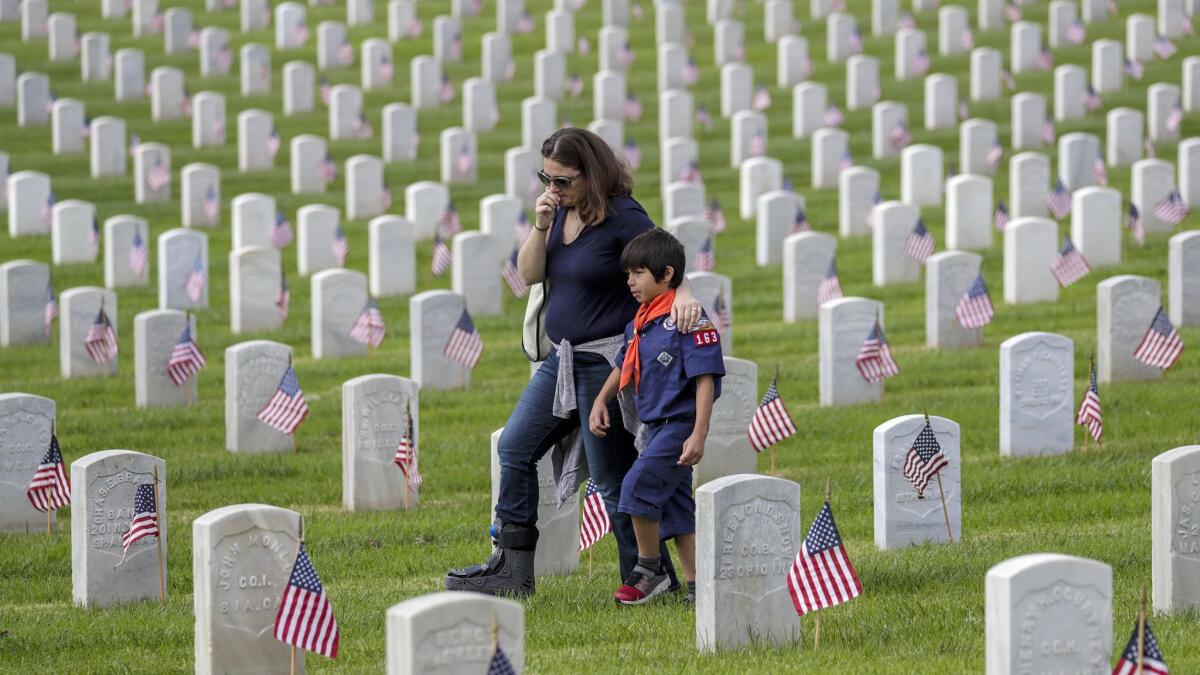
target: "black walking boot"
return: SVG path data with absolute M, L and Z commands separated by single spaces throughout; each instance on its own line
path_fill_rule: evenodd
M 536 527 L 508 524 L 503 524 L 495 540 L 493 553 L 487 561 L 479 565 L 450 570 L 444 580 L 448 591 L 472 591 L 489 595 L 500 595 L 520 598 L 530 595 L 535 591 L 534 568 L 534 557 L 538 535 Z

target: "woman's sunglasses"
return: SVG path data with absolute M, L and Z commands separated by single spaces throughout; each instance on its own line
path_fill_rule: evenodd
M 542 185 L 548 187 L 552 185 L 560 190 L 564 190 L 570 187 L 573 182 L 582 176 L 582 174 L 577 174 L 574 176 L 550 176 L 543 170 L 539 170 L 536 174 Z

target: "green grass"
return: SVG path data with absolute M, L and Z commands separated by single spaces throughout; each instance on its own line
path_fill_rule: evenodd
M 734 280 L 735 354 L 758 362 L 765 383 L 775 365 L 782 367 L 781 389 L 802 432 L 778 448 L 779 474 L 801 484 L 804 528 L 818 507 L 825 477 L 833 477 L 838 523 L 865 587 L 863 598 L 823 613 L 822 646 L 755 647 L 707 658 L 696 655 L 691 610 L 675 602 L 630 611 L 614 607 L 608 596 L 617 583 L 613 539 L 598 544 L 594 573 L 541 579 L 539 593 L 526 603 L 526 665 L 531 672 L 693 670 L 733 672 L 982 672 L 984 644 L 984 574 L 990 566 L 1014 556 L 1048 550 L 1103 560 L 1114 568 L 1114 652 L 1120 648 L 1135 614 L 1139 588 L 1150 583 L 1150 459 L 1167 449 L 1200 442 L 1195 406 L 1200 374 L 1190 350 L 1161 383 L 1122 383 L 1102 387 L 1106 441 L 1103 451 L 1041 459 L 1001 460 L 998 451 L 998 344 L 1023 330 L 1050 330 L 1075 340 L 1077 397 L 1095 341 L 1095 284 L 1114 273 L 1144 274 L 1166 283 L 1167 237 L 1151 236 L 1143 249 L 1126 237 L 1124 262 L 1116 269 L 1097 270 L 1051 304 L 1011 307 L 1000 305 L 1002 254 L 999 238 L 983 260 L 999 308 L 979 350 L 935 351 L 924 348 L 923 283 L 871 287 L 869 239 L 839 240 L 839 264 L 846 294 L 878 298 L 887 305 L 888 333 L 903 372 L 889 383 L 884 403 L 823 410 L 817 403 L 817 324 L 781 322 L 780 269 L 754 266 L 753 224 L 736 219 L 737 173 L 728 167 L 728 122 L 718 119 L 712 131 L 697 130 L 708 194 L 722 199 L 731 227 L 718 242 L 718 270 Z M 488 349 L 468 391 L 427 392 L 422 395 L 422 508 L 411 512 L 346 514 L 340 507 L 340 386 L 351 377 L 374 372 L 408 375 L 407 298 L 379 301 L 392 334 L 374 357 L 315 362 L 309 353 L 309 288 L 295 273 L 294 247 L 284 254 L 293 285 L 292 314 L 280 332 L 234 337 L 228 330 L 228 225 L 209 230 L 212 308 L 199 313 L 199 339 L 211 362 L 200 378 L 200 401 L 189 409 L 143 411 L 133 408 L 132 317 L 157 305 L 153 288 L 121 289 L 119 328 L 123 348 L 118 378 L 67 381 L 60 378 L 55 345 L 0 349 L 0 390 L 37 393 L 58 401 L 58 431 L 68 461 L 105 448 L 128 448 L 166 458 L 170 488 L 168 601 L 93 611 L 71 607 L 69 517 L 56 535 L 0 535 L 0 671 L 109 672 L 149 665 L 158 672 L 192 668 L 191 521 L 211 509 L 234 503 L 265 502 L 304 513 L 310 552 L 334 602 L 342 633 L 342 655 L 336 662 L 309 657 L 312 671 L 377 672 L 384 666 L 384 611 L 404 599 L 439 590 L 444 569 L 483 559 L 489 514 L 489 432 L 503 425 L 529 373 L 517 347 L 523 302 L 507 300 L 504 315 L 478 319 Z M 924 409 L 962 424 L 963 542 L 881 553 L 872 546 L 871 432 L 880 422 Z M 223 350 L 234 343 L 262 337 L 290 343 L 313 413 L 298 433 L 299 455 L 249 456 L 227 453 L 223 440 Z M 55 95 L 85 100 L 88 116 L 118 115 L 140 139 L 171 144 L 175 171 L 191 161 L 210 162 L 224 169 L 223 202 L 251 190 L 273 194 L 289 215 L 308 202 L 342 205 L 341 182 L 327 195 L 296 197 L 288 191 L 286 142 L 271 171 L 237 174 L 234 137 L 222 148 L 191 149 L 189 120 L 151 123 L 148 102 L 113 102 L 111 82 L 80 83 L 77 63 L 46 63 L 45 42 L 20 43 L 18 23 L 0 24 L 0 49 L 17 55 L 19 69 L 48 72 Z M 130 38 L 129 20 L 102 21 L 96 7 L 54 2 L 51 9 L 77 12 L 80 31 L 109 31 L 113 48 L 144 48 L 148 68 L 172 64 L 188 72 L 188 90 L 224 92 L 230 130 L 238 110 L 254 107 L 272 111 L 281 137 L 327 132 L 326 111 L 282 117 L 279 69 L 290 59 L 315 60 L 315 27 L 320 20 L 345 20 L 340 7 L 308 7 L 313 36 L 305 50 L 273 54 L 274 94 L 244 98 L 234 76 L 200 79 L 196 54 L 163 55 L 160 37 Z M 0 112 L 0 148 L 11 154 L 13 171 L 29 169 L 50 173 L 57 196 L 95 201 L 100 219 L 125 212 L 147 217 L 154 235 L 179 226 L 178 203 L 138 206 L 132 202 L 132 177 L 90 180 L 84 157 L 49 154 L 49 127 L 18 130 L 12 110 Z M 768 153 L 783 161 L 818 230 L 836 232 L 837 192 L 809 190 L 809 140 L 791 138 L 790 92 L 775 89 L 775 46 L 761 40 L 762 4 L 746 2 L 746 54 L 759 80 L 773 86 Z M 480 181 L 451 189 L 468 228 L 477 227 L 477 200 L 503 190 L 503 151 L 519 144 L 520 100 L 532 94 L 532 54 L 543 44 L 543 15 L 551 0 L 528 0 L 539 30 L 513 39 L 518 81 L 498 87 L 501 128 L 480 135 Z M 647 16 L 630 30 L 637 57 L 628 85 L 645 102 L 645 118 L 625 128 L 643 149 L 635 196 L 659 219 L 653 3 L 640 0 Z M 921 85 L 892 81 L 892 39 L 869 37 L 869 2 L 852 0 L 869 53 L 881 59 L 883 98 L 907 103 L 915 142 L 936 142 L 957 165 L 957 130 L 926 132 L 921 127 Z M 436 130 L 461 123 L 460 102 L 420 114 L 420 159 L 385 169 L 401 214 L 403 186 L 436 175 Z M 1174 672 L 1200 672 L 1197 614 L 1155 618 L 1155 629 Z M 702 1 L 685 5 L 702 77 L 693 90 L 697 104 L 719 111 L 719 88 Z M 432 50 L 428 29 L 422 39 L 394 44 L 398 84 L 393 91 L 365 93 L 367 116 L 378 131 L 382 104 L 409 100 L 407 60 Z M 1191 37 L 1170 62 L 1148 64 L 1145 79 L 1105 98 L 1104 107 L 1145 108 L 1145 88 L 1155 81 L 1179 82 L 1181 57 L 1200 48 Z M 795 3 L 820 81 L 844 108 L 844 69 L 825 62 L 824 23 L 807 19 L 807 2 Z M 853 157 L 881 170 L 885 199 L 899 195 L 898 161 L 870 162 L 870 112 L 847 112 Z M 464 62 L 445 67 L 456 84 L 478 73 L 480 35 L 494 27 L 494 2 L 464 23 Z M 273 31 L 238 34 L 236 12 L 204 14 L 202 2 L 187 0 L 198 25 L 231 28 L 235 50 L 246 42 L 273 44 Z M 581 125 L 591 119 L 590 78 L 598 62 L 572 54 L 568 69 L 588 82 L 586 96 L 560 105 L 560 117 Z M 2 238 L 0 259 L 50 260 L 48 238 Z M 102 263 L 54 268 L 55 289 L 102 284 Z M 351 251 L 347 267 L 366 271 L 366 222 L 346 225 Z M 601 1 L 594 0 L 577 16 L 576 31 L 598 45 Z M 996 119 L 1008 147 L 1008 100 L 971 104 L 972 115 Z M 953 74 L 967 94 L 968 56 L 934 57 L 931 71 Z M 377 139 L 330 143 L 334 159 L 381 151 Z M 1018 89 L 1053 97 L 1050 72 L 1019 76 Z M 1088 38 L 1124 39 L 1124 18 L 1088 27 Z M 386 34 L 383 2 L 377 2 L 375 26 L 350 29 L 352 41 Z M 1104 115 L 1097 113 L 1057 128 L 1104 135 Z M 428 273 L 430 244 L 419 246 L 420 289 L 449 287 Z M 1056 50 L 1056 61 L 1090 66 L 1090 45 Z M 1008 49 L 1008 31 L 976 32 L 976 45 Z M 424 25 L 450 9 L 448 0 L 421 1 Z M 941 208 L 922 212 L 940 246 L 945 240 Z M 936 14 L 916 16 L 935 54 Z M 1125 1 L 1121 12 L 1155 12 L 1152 0 Z M 1129 169 L 1112 169 L 1112 186 L 1128 192 Z M 328 74 L 332 83 L 357 82 L 358 68 Z M 1006 166 L 994 179 L 996 198 L 1008 198 Z M 1046 8 L 1026 6 L 1025 18 L 1046 25 Z M 1200 132 L 1196 118 L 1188 118 L 1183 136 Z M 1159 146 L 1159 156 L 1174 161 L 1175 147 Z M 1200 331 L 1188 328 L 1183 339 L 1197 345 Z

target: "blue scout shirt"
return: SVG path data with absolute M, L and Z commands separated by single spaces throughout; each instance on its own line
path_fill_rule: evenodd
M 667 418 L 694 419 L 696 412 L 696 377 L 706 374 L 715 376 L 714 399 L 721 395 L 721 377 L 725 374 L 719 333 L 703 313 L 698 325 L 690 333 L 680 334 L 668 315 L 648 323 L 641 331 L 640 346 L 641 375 L 635 399 L 640 420 L 644 423 L 662 421 Z M 625 346 L 618 355 L 617 364 L 623 363 L 627 347 L 633 336 L 633 323 L 629 322 L 625 331 Z

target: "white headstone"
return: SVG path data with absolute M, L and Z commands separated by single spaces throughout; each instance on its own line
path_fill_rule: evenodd
M 172 356 L 173 349 L 183 332 L 185 325 L 190 326 L 192 340 L 199 342 L 195 318 L 180 310 L 168 309 L 157 309 L 139 313 L 134 318 L 135 401 L 138 408 L 157 407 L 178 407 L 189 405 L 197 396 L 197 374 L 178 386 L 167 375 L 167 368 Z
M 780 264 L 782 260 L 782 244 L 796 216 L 798 210 L 804 208 L 805 202 L 803 198 L 790 190 L 774 190 L 763 194 L 757 200 L 755 231 L 755 254 L 756 264 L 761 267 Z
M 272 246 L 250 246 L 235 249 L 229 254 L 230 318 L 230 329 L 234 334 L 274 330 L 282 326 L 283 320 L 275 300 L 282 283 L 282 271 L 280 255 Z
M 1108 112 L 1106 120 L 1107 127 L 1106 150 L 1106 163 L 1111 167 L 1131 166 L 1135 162 L 1143 158 L 1144 148 L 1144 116 L 1142 112 L 1129 108 L 1117 108 Z
M 871 229 L 866 222 L 866 217 L 873 207 L 875 197 L 879 194 L 880 180 L 879 172 L 873 168 L 862 166 L 855 166 L 840 172 L 838 197 L 839 201 L 839 235 L 843 237 L 862 236 L 870 234 Z
M 34 72 L 24 72 L 17 77 L 17 116 L 18 126 L 22 128 L 45 125 L 49 119 L 49 107 L 50 97 L 48 76 Z
M 1179 190 L 1184 203 L 1191 209 L 1200 208 L 1200 138 L 1190 138 L 1179 143 L 1177 151 Z
M 46 19 L 46 33 L 48 44 L 50 61 L 60 61 L 69 60 L 75 57 L 77 53 L 77 39 L 76 20 L 74 15 L 66 12 L 55 12 Z
M 855 48 L 855 37 L 861 43 L 862 39 L 855 16 L 848 14 L 834 13 L 827 16 L 826 23 L 826 58 L 831 63 L 841 63 L 860 52 L 862 47 Z
M 1147 105 L 1147 129 L 1151 141 L 1155 143 L 1178 141 L 1180 134 L 1180 125 L 1173 126 L 1169 120 L 1176 108 L 1181 106 L 1181 95 L 1180 88 L 1173 84 L 1159 82 L 1150 85 L 1146 93 Z
M 754 81 L 753 69 L 748 65 L 741 63 L 729 63 L 722 66 L 720 72 L 720 112 L 722 117 L 728 119 L 738 112 L 751 109 Z
M 109 176 L 121 176 L 125 174 L 128 154 L 126 146 L 126 125 L 124 119 L 113 117 L 99 117 L 91 121 L 89 144 L 90 173 L 92 178 L 99 178 Z
M 910 414 L 894 418 L 876 427 L 873 434 L 874 538 L 876 547 L 882 550 L 894 550 L 925 543 L 945 543 L 962 540 L 961 437 L 960 425 L 943 417 Z M 928 422 L 948 463 L 919 494 L 904 473 L 907 453 Z M 952 537 L 947 530 L 947 516 Z
M 107 80 L 111 77 L 112 65 L 112 58 L 110 48 L 110 36 L 106 33 L 90 32 L 82 35 L 80 39 L 80 80 L 85 81 L 102 81 Z
M 270 95 L 272 86 L 271 51 L 266 45 L 256 44 L 248 44 L 242 46 L 240 50 L 240 89 L 242 96 Z
M 1096 184 L 1095 171 L 1098 162 L 1102 162 L 1104 158 L 1098 138 L 1092 134 L 1080 132 L 1070 132 L 1058 138 L 1058 178 L 1069 192 Z
M 725 375 L 722 381 L 722 395 L 714 402 L 706 452 L 701 462 L 694 467 L 693 486 L 698 487 L 718 478 L 739 474 L 754 473 L 757 462 L 757 453 L 750 444 L 746 431 L 759 401 L 757 379 L 757 367 L 754 362 L 725 356 L 724 361 Z
M 300 208 L 297 212 L 297 259 L 299 275 L 308 276 L 323 270 L 342 267 L 332 248 L 336 233 L 340 226 L 340 213 L 338 209 L 324 204 L 310 204 Z
M 1003 274 L 1004 300 L 1009 304 L 1021 304 L 1058 301 L 1059 284 L 1051 272 L 1051 265 L 1057 256 L 1059 242 L 1056 222 L 1044 218 L 1030 217 L 1019 217 L 1009 222 L 1004 230 L 1004 267 Z
M 1042 29 L 1039 24 L 1028 21 L 1018 21 L 1011 27 L 1010 62 L 1010 69 L 1014 75 L 1034 71 L 1037 67 L 1037 59 L 1042 50 Z
M 1200 530 L 1197 526 L 1195 512 L 1200 502 L 1200 444 L 1175 448 L 1156 456 L 1151 465 L 1152 491 L 1151 495 L 1152 517 L 1152 601 L 1155 612 L 1182 613 L 1200 607 L 1200 587 L 1197 582 L 1200 565 L 1200 544 L 1197 540 Z
M 419 293 L 411 297 L 409 302 L 410 340 L 410 366 L 413 379 L 417 381 L 422 389 L 449 389 L 469 386 L 471 373 L 456 361 L 444 356 L 443 350 L 464 309 L 464 299 L 456 293 L 444 290 L 432 290 Z
M 794 35 L 784 35 L 777 41 L 777 86 L 785 88 L 794 86 L 808 79 L 812 70 L 812 62 L 809 53 L 808 42 L 805 38 Z M 774 6 L 785 7 L 790 11 L 790 3 L 783 0 L 770 0 L 768 7 Z
M 135 202 L 139 204 L 166 202 L 171 200 L 171 151 L 169 145 L 153 142 L 140 142 L 137 147 L 134 156 L 134 192 Z M 157 173 L 164 172 L 165 182 L 152 184 L 158 178 Z
M 164 31 L 164 52 L 168 54 L 181 54 L 191 51 L 190 39 L 193 29 L 193 18 L 190 9 L 177 7 L 167 8 L 163 14 Z
M 26 489 L 43 456 L 50 445 L 51 434 L 55 421 L 55 401 L 40 396 L 22 393 L 0 393 L 0 532 L 26 533 L 45 530 L 47 518 L 45 514 L 34 509 L 27 496 Z M 58 518 L 53 510 L 50 514 L 51 524 Z
M 1171 164 L 1161 159 L 1144 159 L 1133 163 L 1130 193 L 1130 201 L 1138 209 L 1142 226 L 1147 233 L 1171 232 L 1175 226 L 1162 220 L 1154 212 L 1155 206 L 1170 195 L 1175 190 L 1174 171 Z
M 988 178 L 976 175 L 964 174 L 950 178 L 946 183 L 946 248 L 958 250 L 971 249 L 988 249 L 992 246 L 993 190 L 992 181 Z
M 924 119 L 924 125 L 926 130 L 952 129 L 957 125 L 959 116 L 959 99 L 956 79 L 952 76 L 943 74 L 929 75 L 925 80 Z
M 96 219 L 96 209 L 93 203 L 80 200 L 63 200 L 55 204 L 52 209 L 51 244 L 52 262 L 56 265 L 94 262 L 99 252 L 96 239 L 100 234 L 97 228 L 93 236 L 93 229 L 98 227 Z
M 181 172 L 181 198 L 180 202 L 181 222 L 185 227 L 212 227 L 218 225 L 221 219 L 221 210 L 220 171 L 215 165 L 201 163 L 193 163 L 185 166 Z
M 893 138 L 893 131 L 902 126 L 909 126 L 906 106 L 900 103 L 885 101 L 875 104 L 872 108 L 872 154 L 875 159 L 880 160 L 897 156 L 900 150 Z
M 1173 235 L 1169 242 L 1169 265 L 1168 298 L 1169 316 L 1174 326 L 1200 326 L 1200 232 L 1194 230 Z
M 745 159 L 766 155 L 768 146 L 767 127 L 767 117 L 762 113 L 751 110 L 742 110 L 733 115 L 730 125 L 731 134 L 730 151 L 730 168 L 738 168 Z
M 1072 196 L 1071 229 L 1071 241 L 1092 267 L 1120 264 L 1123 212 L 1120 192 L 1112 188 L 1092 186 L 1074 192 Z
M 459 127 L 452 127 L 441 130 L 439 139 L 441 181 L 446 184 L 476 183 L 478 175 L 478 145 L 475 133 Z
M 115 76 L 114 81 L 116 101 L 123 101 L 142 100 L 145 95 L 145 60 L 142 50 L 125 48 L 117 51 L 115 59 Z
M 1157 33 L 1154 18 L 1144 14 L 1131 14 L 1126 19 L 1126 58 L 1144 64 L 1151 63 L 1156 59 L 1154 50 Z
M 882 398 L 883 382 L 869 383 L 861 375 L 854 363 L 863 342 L 871 331 L 875 321 L 883 322 L 883 305 L 879 301 L 857 297 L 846 297 L 825 303 L 819 310 L 819 380 L 820 402 L 821 407 L 848 405 L 866 402 L 879 402 Z
M 417 132 L 417 116 L 415 111 L 411 106 L 401 103 L 392 103 L 383 107 L 381 115 L 383 130 L 383 157 L 386 162 L 414 161 L 417 157 L 417 150 L 419 139 Z
M 0 346 L 43 343 L 50 340 L 44 322 L 44 312 L 50 280 L 49 267 L 42 263 L 23 259 L 0 263 Z
M 411 294 L 416 287 L 414 227 L 406 218 L 392 215 L 382 215 L 371 220 L 368 225 L 369 288 L 371 295 L 377 298 Z
M 1191 113 L 1200 112 L 1200 56 L 1191 56 L 1184 59 L 1182 69 L 1182 79 L 1181 83 L 1182 95 L 1182 105 L 1184 112 Z
M 347 220 L 355 220 L 371 218 L 382 214 L 385 210 L 385 200 L 390 200 L 390 191 L 386 197 L 384 191 L 389 189 L 385 183 L 384 169 L 382 159 L 369 155 L 356 155 L 347 159 L 345 163 L 345 205 Z
M 523 100 L 521 105 L 522 117 L 522 145 L 527 148 L 541 148 L 542 144 L 559 126 L 558 121 L 557 106 L 554 100 L 548 98 L 535 96 Z
M 208 307 L 209 285 L 206 280 L 202 288 L 197 284 L 193 284 L 193 278 L 202 275 L 207 280 L 209 271 L 208 240 L 206 235 L 193 229 L 173 229 L 158 236 L 158 299 L 160 308 L 190 310 L 202 309 Z M 197 288 L 201 291 L 195 300 L 192 295 Z
M 896 34 L 894 40 L 894 77 L 896 81 L 903 81 L 917 79 L 923 77 L 928 68 L 927 61 L 924 67 L 918 65 L 922 60 L 922 55 L 928 60 L 931 56 L 927 49 L 925 32 L 915 28 L 901 28 Z
M 1096 93 L 1102 94 L 1120 91 L 1124 86 L 1124 59 L 1121 43 L 1115 40 L 1101 39 L 1092 43 L 1092 59 L 1091 84 Z
M 1156 279 L 1132 275 L 1119 275 L 1104 280 L 1097 285 L 1097 375 L 1101 382 L 1136 380 L 1158 380 L 1162 375 L 1162 370 L 1144 363 L 1134 357 L 1134 353 L 1150 325 L 1161 303 L 1160 282 Z
M 21 171 L 9 175 L 7 182 L 8 235 L 13 238 L 32 235 L 44 235 L 50 230 L 43 218 L 43 210 L 52 194 L 49 175 L 34 171 Z
M 941 148 L 935 145 L 919 144 L 906 147 L 901 152 L 901 201 L 917 206 L 936 206 L 942 203 L 944 158 Z
M 492 642 L 492 622 L 497 630 L 497 643 L 507 657 L 516 675 L 523 673 L 525 666 L 524 631 L 524 607 L 516 601 L 473 593 L 442 592 L 415 597 L 392 606 L 387 612 L 387 675 L 412 675 L 440 670 L 453 673 L 485 672 L 496 649 Z M 513 0 L 501 0 L 500 6 Z
M 463 127 L 469 131 L 476 132 L 493 130 L 499 122 L 499 118 L 494 84 L 481 78 L 474 77 L 466 80 L 463 85 Z
M 768 157 L 754 157 L 743 162 L 739 168 L 739 215 L 745 221 L 755 216 L 759 197 L 768 192 L 780 190 L 783 182 L 782 171 L 782 164 L 779 160 Z
M 442 80 L 442 71 L 440 63 L 429 56 L 417 56 L 410 61 L 411 106 L 415 109 L 435 108 L 440 106 L 439 90 Z
M 309 62 L 292 61 L 285 64 L 282 70 L 283 90 L 283 113 L 286 117 L 313 111 L 315 106 L 314 94 L 315 70 Z
M 1040 148 L 1043 144 L 1042 138 L 1046 119 L 1046 100 L 1041 94 L 1022 92 L 1013 96 L 1011 100 L 1012 132 L 1011 145 L 1016 150 Z
M 51 129 L 52 135 L 51 148 L 54 155 L 79 154 L 84 151 L 85 141 L 85 132 L 87 128 L 84 105 L 76 99 L 57 99 L 52 105 L 51 118 Z
M 920 263 L 906 252 L 906 240 L 915 227 L 921 216 L 918 206 L 897 201 L 887 201 L 876 206 L 874 210 L 872 240 L 872 277 L 874 285 L 881 287 L 893 284 L 917 281 L 920 277 Z
M 1049 190 L 1050 176 L 1050 167 L 1049 160 L 1043 153 L 1025 152 L 1013 156 L 1010 161 L 1009 182 L 1009 207 L 1012 218 L 1029 217 L 1045 218 L 1048 214 L 1046 199 Z
M 313 359 L 335 358 L 360 355 L 367 353 L 367 346 L 353 339 L 351 333 L 356 320 L 367 304 L 367 277 L 360 272 L 341 269 L 327 269 L 313 275 L 311 279 L 311 346 Z
M 444 184 L 431 181 L 418 181 L 407 186 L 405 190 L 405 215 L 407 219 L 414 227 L 415 235 L 418 240 L 427 240 L 433 238 L 435 226 L 450 203 L 450 197 L 448 189 Z
M 151 266 L 149 252 L 151 240 L 148 223 L 145 219 L 129 215 L 116 215 L 105 220 L 102 240 L 104 247 L 105 287 L 111 289 L 125 287 L 144 286 L 149 284 Z M 139 237 L 147 252 L 145 267 L 140 274 L 135 270 L 131 261 L 133 254 L 135 236 Z
M 537 499 L 537 526 L 539 537 L 534 559 L 534 571 L 537 576 L 570 574 L 578 568 L 580 556 L 578 547 L 580 536 L 580 518 L 578 501 L 572 498 L 560 506 L 556 494 L 553 458 L 547 452 L 536 464 L 538 490 Z M 499 450 L 503 429 L 498 429 L 491 434 L 491 496 L 493 513 L 499 498 L 502 468 L 500 461 Z
M 329 103 L 329 123 L 328 134 L 331 141 L 369 138 L 371 132 L 364 116 L 363 109 L 363 92 L 358 86 L 343 84 L 332 86 Z
M 290 177 L 292 194 L 325 193 L 326 183 L 323 167 L 328 155 L 325 138 L 308 134 L 301 134 L 290 139 Z
M 972 51 L 970 58 L 970 97 L 973 102 L 1000 99 L 1002 82 L 1001 76 L 1002 68 L 1002 57 L 999 51 L 991 48 L 981 47 Z
M 696 629 L 697 648 L 703 653 L 739 649 L 754 640 L 777 645 L 799 641 L 801 628 L 787 586 L 786 575 L 803 535 L 800 520 L 800 486 L 790 481 L 772 477 L 742 474 L 723 477 L 704 484 L 696 492 L 696 552 L 697 568 Z
M 62 292 L 59 298 L 60 311 L 59 324 L 59 344 L 61 375 L 65 379 L 116 374 L 119 355 L 102 364 L 93 360 L 85 348 L 85 340 L 102 307 L 111 323 L 119 342 L 120 335 L 117 296 L 111 291 L 95 287 L 77 287 Z
M 982 258 L 979 254 L 960 251 L 944 251 L 930 256 L 926 262 L 927 273 L 925 281 L 925 326 L 926 346 L 933 348 L 963 348 L 980 346 L 983 329 L 963 327 L 955 314 L 960 301 L 980 273 Z
M 1070 452 L 1074 445 L 1075 408 L 1074 403 L 1074 342 L 1065 336 L 1042 332 L 1026 332 L 1007 339 L 1000 345 L 1000 453 L 1004 456 L 1052 455 Z
M 811 162 L 812 188 L 817 189 L 837 188 L 840 174 L 846 158 L 849 154 L 849 147 L 850 137 L 848 132 L 840 129 L 832 128 L 822 128 L 813 134 Z
M 818 232 L 799 232 L 783 239 L 783 321 L 791 323 L 806 319 L 817 318 L 819 309 L 818 290 L 836 253 L 837 239 L 831 235 Z
M 1057 122 L 1082 118 L 1087 114 L 1087 108 L 1085 102 L 1087 90 L 1087 73 L 1082 67 L 1075 65 L 1065 65 L 1057 67 L 1054 71 L 1054 118 Z
M 232 68 L 233 54 L 228 30 L 214 27 L 207 27 L 200 31 L 200 75 L 204 77 L 221 76 L 229 74 Z
M 275 30 L 275 48 L 281 50 L 302 47 L 307 40 L 309 35 L 306 17 L 306 9 L 303 4 L 296 2 L 281 2 L 274 7 Z
M 346 24 L 336 21 L 321 21 L 317 27 L 317 66 L 319 70 L 326 71 L 347 68 L 353 64 L 353 48 L 349 41 Z
M 151 115 L 154 122 L 177 119 L 184 117 L 186 111 L 190 111 L 190 106 L 184 88 L 184 77 L 181 69 L 165 66 L 161 66 L 153 69 L 150 76 L 151 98 Z
M 970 50 L 973 40 L 970 33 L 968 12 L 964 7 L 948 6 L 938 9 L 938 51 L 941 56 L 953 55 Z
M 373 374 L 358 377 L 345 382 L 342 387 L 342 503 L 346 511 L 391 510 L 416 507 L 419 500 L 419 490 L 410 490 L 406 500 L 404 492 L 409 488 L 404 475 L 394 462 L 397 447 L 405 428 L 406 414 L 411 414 L 412 434 L 419 439 L 419 388 L 414 380 L 386 374 Z

